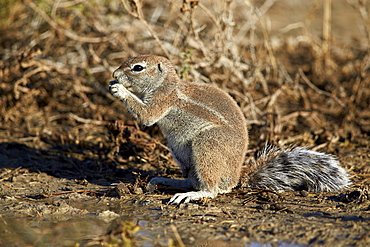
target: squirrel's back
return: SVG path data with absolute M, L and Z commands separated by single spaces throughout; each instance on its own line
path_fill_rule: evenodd
M 236 131 L 247 134 L 246 122 L 243 113 L 235 101 L 231 96 L 216 86 L 203 83 L 191 83 L 182 81 L 178 85 L 178 94 L 179 100 L 183 102 L 180 107 L 185 111 L 205 119 L 209 122 L 221 125 L 224 125 Z

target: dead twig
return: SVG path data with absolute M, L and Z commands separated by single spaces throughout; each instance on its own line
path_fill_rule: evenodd
M 104 193 L 88 190 L 78 190 L 74 191 L 65 191 L 56 193 L 49 195 L 43 195 L 46 197 L 50 197 L 57 196 L 65 194 L 78 193 L 90 193 L 102 196 L 104 196 L 108 193 Z
M 25 0 L 24 2 L 31 8 L 36 12 L 54 29 L 59 32 L 64 34 L 67 37 L 73 40 L 84 43 L 100 43 L 109 41 L 110 40 L 106 37 L 90 37 L 80 36 L 73 32 L 69 30 L 65 29 L 59 25 L 47 14 L 42 10 L 38 8 L 36 4 L 29 0 Z
M 145 19 L 143 15 L 142 8 L 142 2 L 139 0 L 129 0 L 131 7 L 128 6 L 125 0 L 121 0 L 122 3 L 124 7 L 128 12 L 130 15 L 140 20 L 142 23 L 150 33 L 162 50 L 167 57 L 168 58 L 170 58 L 170 55 L 168 51 L 164 46 L 159 38 L 155 32 Z
M 100 120 L 88 119 L 82 118 L 72 113 L 69 113 L 69 116 L 79 122 L 86 124 L 103 125 L 107 125 L 110 123 L 107 121 Z
M 12 177 L 16 175 L 19 171 L 19 170 L 23 168 L 24 167 L 19 167 L 13 170 L 11 169 L 6 169 L 5 171 L 0 174 L 0 182 L 6 180 L 7 180 Z
M 315 86 L 306 76 L 301 68 L 298 69 L 298 70 L 304 82 L 311 88 L 319 94 L 322 95 L 326 96 L 333 99 L 333 100 L 345 110 L 347 110 L 347 108 L 343 102 L 336 96 L 331 93 L 324 91 Z
M 177 230 L 176 226 L 173 224 L 170 225 L 170 226 L 178 243 L 178 246 L 183 247 L 187 246 L 183 243 L 183 242 L 180 235 Z
M 196 23 L 194 14 L 195 12 L 195 8 L 198 6 L 199 2 L 198 0 L 184 0 L 182 5 L 181 12 L 184 13 L 189 12 L 190 14 L 190 19 L 189 17 L 190 23 L 190 28 L 194 36 L 195 41 L 198 43 L 200 49 L 205 57 L 208 57 L 208 53 L 205 48 L 205 46 L 202 40 L 200 39 L 199 34 L 199 29 L 196 28 Z
M 330 44 L 331 20 L 331 0 L 325 0 L 324 3 L 323 23 L 323 42 L 322 47 L 324 55 L 324 63 L 325 67 L 328 67 L 330 59 L 330 50 L 329 48 Z
M 23 89 L 19 88 L 20 83 L 21 84 L 24 85 L 26 84 L 28 79 L 32 76 L 39 73 L 40 72 L 44 71 L 48 71 L 51 69 L 47 67 L 37 67 L 39 68 L 35 68 L 35 69 L 28 72 L 23 75 L 22 78 L 18 79 L 14 84 L 14 88 L 13 90 L 15 97 L 15 99 L 19 99 L 20 95 L 19 91 L 27 92 L 29 91 L 28 87 L 27 89 Z

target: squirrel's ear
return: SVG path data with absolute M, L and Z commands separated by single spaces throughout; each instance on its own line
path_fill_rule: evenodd
M 162 74 L 162 70 L 161 65 L 162 64 L 158 63 L 158 69 Z

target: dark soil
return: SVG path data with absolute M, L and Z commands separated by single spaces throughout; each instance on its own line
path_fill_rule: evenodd
M 141 7 L 133 2 L 125 8 L 120 1 L 96 2 L 26 1 L 5 1 L 0 4 L 0 159 L 0 246 L 238 246 L 268 244 L 275 246 L 366 246 L 370 244 L 370 87 L 369 19 L 364 18 L 370 9 L 366 1 L 336 1 L 332 5 L 331 35 L 329 40 L 322 39 L 323 9 L 314 0 L 298 6 L 289 1 L 281 1 L 269 6 L 267 1 L 252 1 L 251 7 L 236 0 L 230 5 L 225 2 L 171 1 L 167 2 L 148 1 Z M 241 107 L 248 121 L 251 141 L 246 163 L 250 162 L 267 142 L 282 146 L 300 145 L 337 155 L 341 163 L 350 173 L 353 184 L 348 190 L 334 193 L 309 193 L 305 191 L 278 193 L 266 190 L 238 189 L 214 199 L 194 202 L 184 205 L 168 205 L 169 198 L 180 190 L 173 188 L 146 189 L 147 181 L 154 176 L 181 177 L 181 172 L 174 162 L 158 127 L 144 127 L 130 117 L 122 103 L 115 100 L 106 90 L 112 71 L 129 57 L 144 53 L 166 55 L 177 67 L 182 78 L 216 84 L 234 97 Z M 295 28 L 296 23 L 305 27 L 305 31 Z M 348 17 L 344 23 L 337 13 Z M 267 28 L 268 20 L 272 21 L 272 29 Z

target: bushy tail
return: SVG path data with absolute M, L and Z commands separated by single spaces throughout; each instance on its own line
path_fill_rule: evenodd
M 296 190 L 304 190 L 316 192 L 325 191 L 339 191 L 348 187 L 351 183 L 348 173 L 339 164 L 335 156 L 330 155 L 323 153 L 309 150 L 302 147 L 298 147 L 286 149 L 270 146 L 266 146 L 255 162 L 248 167 L 243 169 L 241 179 L 242 185 L 248 184 L 248 186 L 269 189 L 277 191 Z

